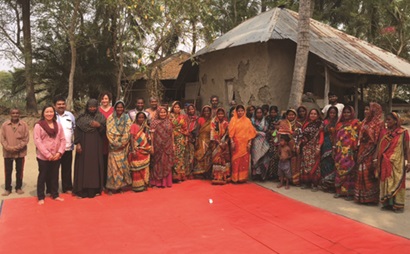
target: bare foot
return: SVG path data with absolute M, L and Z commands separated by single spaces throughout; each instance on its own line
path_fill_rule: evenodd
M 56 201 L 64 201 L 64 199 L 60 197 L 57 197 L 53 199 Z
M 24 192 L 22 189 L 18 189 L 17 191 L 16 189 L 16 193 L 20 195 L 25 193 Z
M 44 200 L 39 200 L 38 203 L 38 205 L 44 205 Z
M 277 188 L 279 188 L 283 187 L 283 184 L 279 184 L 278 186 L 277 184 Z
M 290 188 L 289 185 L 286 185 L 285 189 L 288 190 Z

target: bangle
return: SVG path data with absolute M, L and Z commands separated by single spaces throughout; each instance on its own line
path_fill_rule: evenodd
M 373 159 L 373 162 L 377 162 L 379 160 L 377 159 Z

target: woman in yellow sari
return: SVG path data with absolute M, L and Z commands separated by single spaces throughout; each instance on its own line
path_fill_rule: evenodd
M 198 120 L 198 126 L 199 130 L 196 145 L 195 157 L 196 163 L 193 174 L 197 176 L 202 174 L 205 178 L 209 178 L 212 164 L 211 159 L 212 161 L 212 150 L 210 146 L 211 120 L 211 113 L 212 109 L 209 105 L 205 105 L 202 109 L 201 116 Z
M 146 190 L 149 184 L 149 170 L 150 158 L 151 146 L 149 136 L 149 128 L 147 124 L 147 117 L 144 112 L 137 113 L 134 123 L 131 126 L 130 155 L 128 156 L 130 167 L 131 174 L 132 178 L 132 190 L 136 192 L 141 192 Z
M 245 182 L 248 180 L 250 155 L 251 141 L 256 137 L 256 132 L 250 120 L 245 115 L 245 109 L 243 105 L 238 105 L 235 110 L 234 115 L 231 120 L 228 127 L 229 135 L 231 140 L 232 152 L 232 171 L 231 178 L 232 182 L 236 183 L 241 182 Z
M 129 170 L 128 158 L 128 149 L 130 138 L 130 128 L 132 123 L 127 113 L 124 113 L 124 102 L 119 101 L 114 104 L 114 113 L 107 118 L 107 136 L 109 144 L 108 166 L 107 181 L 106 187 L 109 191 L 109 193 L 121 191 L 122 188 L 130 185 L 132 181 Z

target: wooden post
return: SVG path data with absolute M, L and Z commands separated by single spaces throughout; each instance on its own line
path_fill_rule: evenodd
M 364 101 L 364 84 L 360 84 L 360 97 L 362 104 Z
M 358 102 L 358 91 L 357 82 L 356 85 L 354 87 L 354 92 L 355 92 L 354 96 L 354 100 L 355 116 L 357 119 L 358 115 L 358 109 L 359 111 L 358 105 L 359 107 Z
M 329 69 L 327 65 L 323 66 L 325 67 L 325 78 L 324 95 L 324 104 L 323 106 L 327 105 L 329 103 L 328 94 L 330 90 L 330 80 Z
M 388 84 L 387 87 L 388 85 L 388 94 L 389 98 L 387 112 L 388 110 L 388 113 L 392 112 L 392 104 L 393 88 L 392 90 L 393 86 L 392 84 Z

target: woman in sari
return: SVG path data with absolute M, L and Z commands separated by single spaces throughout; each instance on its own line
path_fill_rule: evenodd
M 212 154 L 212 169 L 213 177 L 212 184 L 220 184 L 222 185 L 227 183 L 229 179 L 230 171 L 230 154 L 229 143 L 228 126 L 229 124 L 226 118 L 226 114 L 224 108 L 217 108 L 216 114 L 211 123 L 211 140 L 214 148 Z
M 206 178 L 210 178 L 211 169 L 212 165 L 211 163 L 212 157 L 212 150 L 210 142 L 211 122 L 211 106 L 205 105 L 202 109 L 201 116 L 198 120 L 198 128 L 199 128 L 197 141 L 196 146 L 195 157 L 196 163 L 193 174 L 197 176 L 201 175 Z
M 106 187 L 109 191 L 110 194 L 121 191 L 125 187 L 131 184 L 132 181 L 129 169 L 128 157 L 130 136 L 131 120 L 128 114 L 124 113 L 124 101 L 117 101 L 114 106 L 114 113 L 107 118 L 107 137 L 109 144 L 108 164 L 107 175 L 107 182 Z
M 266 118 L 266 120 L 268 125 L 267 136 L 268 134 L 269 149 L 270 159 L 269 164 L 268 177 L 270 177 L 274 179 L 278 179 L 278 171 L 279 157 L 278 153 L 279 143 L 279 137 L 278 128 L 280 120 L 280 118 L 278 114 L 278 107 L 276 106 L 271 106 L 269 110 L 269 114 Z
M 252 161 L 252 177 L 258 177 L 264 181 L 270 176 L 268 171 L 269 167 L 270 154 L 269 153 L 269 145 L 267 135 L 268 128 L 268 124 L 264 116 L 263 110 L 261 107 L 257 107 L 251 120 L 254 127 L 256 131 L 256 137 L 252 141 L 251 157 Z
M 301 140 L 302 142 L 303 134 L 302 129 L 307 120 L 308 116 L 308 112 L 306 107 L 302 105 L 297 108 L 297 116 L 295 125 L 293 127 L 293 137 L 295 144 L 295 156 L 292 160 L 292 181 L 295 186 L 300 186 L 301 168 L 302 152 L 301 154 L 302 147 Z
M 377 146 L 381 132 L 384 126 L 382 118 L 383 111 L 381 106 L 376 103 L 370 103 L 370 105 L 365 107 L 364 114 L 365 114 L 365 118 L 362 124 L 359 134 L 359 144 L 360 144 L 357 157 L 357 162 L 358 168 L 355 189 L 355 194 L 354 198 L 356 202 L 373 205 L 377 205 L 379 201 L 379 184 L 378 180 L 375 176 L 375 168 L 372 161 L 375 156 Z
M 335 184 L 336 191 L 335 198 L 343 197 L 347 200 L 353 200 L 356 169 L 355 171 L 357 145 L 358 139 L 358 134 L 360 130 L 360 123 L 358 119 L 355 119 L 355 113 L 353 107 L 349 106 L 345 106 L 341 117 L 336 126 L 336 133 L 335 156 L 334 158 L 336 171 Z
M 136 192 L 141 192 L 146 190 L 149 184 L 149 171 L 150 159 L 151 145 L 149 135 L 149 129 L 147 121 L 147 115 L 143 112 L 139 112 L 136 116 L 135 120 L 131 127 L 130 133 L 131 133 L 129 161 L 130 168 L 132 179 L 132 190 Z
M 250 120 L 252 118 L 256 109 L 256 107 L 252 105 L 251 105 L 247 107 L 246 110 L 246 118 L 247 116 Z
M 185 114 L 181 114 L 181 108 L 182 104 L 178 101 L 176 101 L 171 105 L 170 115 L 170 119 L 172 123 L 173 127 L 174 147 L 174 158 L 175 160 L 173 174 L 173 181 L 178 182 L 186 180 L 186 151 L 188 131 L 187 128 L 187 118 Z
M 98 110 L 98 101 L 94 99 L 90 99 L 86 105 L 85 112 L 79 115 L 76 120 L 76 126 L 74 134 L 74 144 L 76 144 L 76 151 L 74 167 L 74 180 L 73 193 L 80 198 L 92 198 L 100 194 L 104 186 L 104 168 L 105 166 L 103 156 L 103 137 L 106 137 L 106 119 Z
M 401 126 L 401 118 L 397 113 L 393 112 L 386 116 L 385 120 L 387 127 L 387 129 L 383 131 L 378 147 L 376 160 L 374 158 L 374 164 L 377 168 L 376 175 L 380 181 L 380 200 L 383 206 L 382 207 L 383 210 L 392 210 L 398 213 L 402 213 L 404 209 L 406 194 L 406 173 L 410 172 L 410 163 L 409 135 L 407 130 Z
M 186 150 L 186 172 L 186 176 L 191 179 L 194 166 L 195 150 L 195 143 L 196 143 L 198 128 L 197 130 L 198 125 L 197 120 L 198 122 L 198 117 L 196 114 L 196 109 L 194 105 L 193 104 L 189 104 L 187 108 L 187 122 L 188 138 Z
M 323 123 L 324 125 L 324 141 L 321 150 L 321 160 L 320 164 L 321 176 L 321 185 L 322 189 L 326 192 L 334 192 L 335 188 L 335 163 L 333 157 L 333 148 L 335 144 L 335 130 L 336 124 L 338 120 L 338 110 L 336 106 L 332 106 L 328 109 L 326 117 Z
M 172 169 L 174 165 L 173 137 L 173 129 L 172 124 L 168 116 L 168 112 L 165 107 L 159 106 L 157 113 L 155 117 L 151 122 L 150 126 L 152 135 L 152 144 L 154 152 L 152 158 L 152 168 L 150 174 L 150 182 L 151 186 L 162 187 L 172 187 Z
M 228 128 L 229 132 L 229 136 L 231 140 L 232 154 L 232 171 L 231 178 L 232 182 L 237 183 L 242 183 L 248 180 L 250 152 L 252 139 L 254 139 L 256 135 L 256 132 L 251 122 L 245 115 L 245 109 L 242 105 L 238 105 L 234 111 L 234 115 L 231 120 Z
M 301 142 L 301 177 L 302 189 L 312 187 L 312 191 L 317 191 L 320 180 L 320 171 L 319 167 L 320 163 L 320 150 L 323 143 L 324 138 L 324 134 L 323 129 L 322 120 L 320 116 L 320 112 L 316 109 L 311 109 L 308 115 L 308 119 L 303 126 L 302 130 L 303 136 Z

